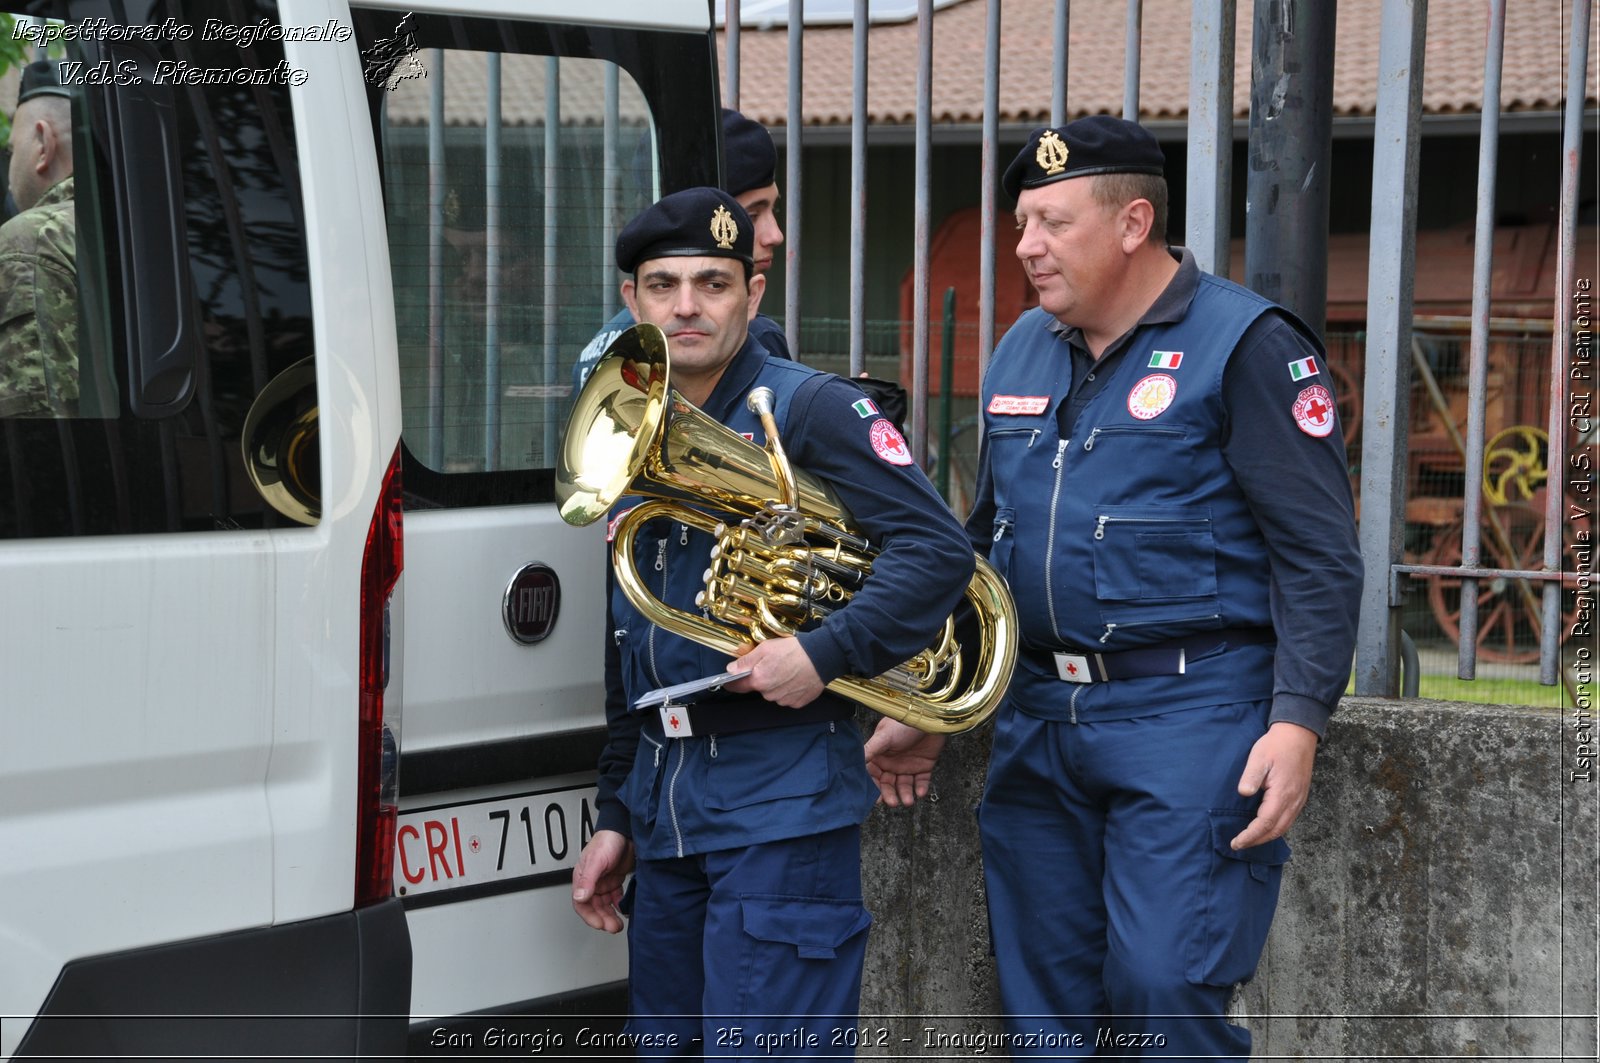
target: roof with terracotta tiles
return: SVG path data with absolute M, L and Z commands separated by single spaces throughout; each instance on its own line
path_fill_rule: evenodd
M 1509 0 L 1502 77 L 1502 112 L 1550 112 L 1562 107 L 1569 36 L 1568 5 L 1562 0 Z M 1430 114 L 1477 114 L 1481 107 L 1488 4 L 1481 0 L 1430 0 L 1424 75 L 1424 108 Z M 1033 125 L 1048 120 L 1052 85 L 1052 40 L 1055 0 L 1003 0 L 1000 122 Z M 1068 109 L 1074 114 L 1122 112 L 1126 4 L 1118 0 L 1083 0 L 1070 6 Z M 982 117 L 987 0 L 962 0 L 934 10 L 933 119 L 936 123 L 978 123 Z M 1143 119 L 1182 119 L 1187 115 L 1191 0 L 1143 0 L 1140 106 Z M 1334 114 L 1366 118 L 1374 114 L 1378 63 L 1378 29 L 1383 0 L 1338 0 Z M 850 26 L 812 25 L 803 34 L 805 124 L 846 126 L 851 121 L 853 32 Z M 908 21 L 873 26 L 869 41 L 869 121 L 884 125 L 915 123 L 918 25 Z M 781 127 L 787 120 L 788 46 L 786 29 L 745 26 L 740 35 L 740 110 L 769 126 Z M 481 125 L 487 112 L 486 66 L 483 54 L 451 51 L 445 57 L 446 125 Z M 502 62 L 504 122 L 509 125 L 543 124 L 547 66 L 541 57 L 507 55 Z M 602 63 L 568 59 L 561 64 L 561 116 L 566 124 L 598 124 L 604 116 Z M 1235 115 L 1248 117 L 1252 3 L 1240 0 L 1236 30 Z M 420 79 L 403 83 L 389 101 L 389 121 L 401 125 L 426 124 L 429 83 Z M 623 78 L 620 109 L 624 122 L 643 122 L 647 110 L 635 87 Z M 1600 48 L 1590 47 L 1587 104 L 1594 106 Z M 0 76 L 0 99 L 14 100 L 15 71 Z M 724 39 L 721 69 L 727 69 Z
M 1560 0 L 1509 0 L 1500 96 L 1502 112 L 1550 111 L 1562 108 L 1569 34 L 1568 5 Z M 1422 101 L 1427 114 L 1479 113 L 1482 106 L 1488 4 L 1481 0 L 1430 0 Z M 1001 16 L 1000 122 L 1029 124 L 1048 121 L 1051 105 L 1053 0 L 1004 0 Z M 1070 114 L 1122 113 L 1127 5 L 1109 0 L 1070 5 L 1067 101 Z M 966 0 L 936 11 L 933 17 L 932 118 L 935 123 L 978 123 L 983 112 L 987 2 Z M 1142 119 L 1180 119 L 1187 115 L 1191 0 L 1143 0 L 1139 103 Z M 1342 117 L 1371 117 L 1375 110 L 1382 0 L 1338 0 L 1333 114 Z M 875 124 L 915 123 L 918 25 L 910 21 L 872 27 L 869 38 L 868 120 Z M 804 120 L 807 125 L 847 124 L 851 121 L 853 29 L 848 26 L 808 26 L 803 37 Z M 740 32 L 739 110 L 774 127 L 786 122 L 788 89 L 788 34 L 782 27 L 763 30 L 746 26 Z M 1234 111 L 1241 119 L 1249 114 L 1252 3 L 1238 3 Z M 1597 49 L 1590 48 L 1587 102 L 1596 101 Z
M 448 49 L 441 53 L 425 52 L 419 56 L 428 76 L 398 82 L 386 99 L 386 120 L 392 125 L 415 126 L 427 124 L 432 91 L 439 83 L 447 86 L 443 100 L 445 126 L 483 126 L 489 109 L 487 53 Z M 550 98 L 549 63 L 548 57 L 507 53 L 500 56 L 502 123 L 509 126 L 544 125 Z M 564 125 L 594 126 L 603 123 L 605 114 L 605 62 L 571 57 L 559 61 L 559 79 L 554 82 L 554 96 Z M 643 124 L 649 109 L 638 86 L 627 76 L 618 79 L 618 114 L 624 124 Z

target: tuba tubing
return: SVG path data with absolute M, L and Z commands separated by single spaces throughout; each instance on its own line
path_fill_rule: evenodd
M 953 700 L 930 703 L 928 698 L 875 680 L 852 676 L 837 677 L 826 688 L 877 712 L 928 733 L 952 734 L 967 731 L 988 720 L 1003 699 L 1014 668 L 1017 627 L 1016 611 L 1004 579 L 985 559 L 978 557 L 964 597 L 980 617 L 990 617 L 991 634 L 985 639 L 973 672 L 983 678 Z M 614 567 L 619 588 L 649 622 L 732 657 L 763 638 L 664 604 L 648 589 L 638 571 L 635 540 L 644 523 L 661 516 L 711 534 L 719 520 L 684 504 L 655 498 L 632 509 L 615 528 Z

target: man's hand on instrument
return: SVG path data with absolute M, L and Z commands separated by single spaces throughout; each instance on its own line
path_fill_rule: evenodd
M 932 770 L 945 743 L 945 735 L 926 733 L 892 719 L 883 718 L 864 747 L 867 769 L 879 787 L 881 800 L 890 807 L 909 807 L 929 792 Z
M 626 877 L 634 865 L 634 849 L 632 841 L 617 831 L 601 830 L 596 832 L 582 850 L 573 871 L 572 903 L 575 911 L 589 927 L 615 934 L 624 929 L 624 921 L 617 908 L 622 898 Z
M 754 692 L 775 703 L 792 708 L 800 708 L 809 704 L 822 694 L 824 685 L 805 651 L 796 638 L 785 636 L 764 641 L 738 652 L 739 661 L 728 670 L 745 673 L 746 677 L 729 684 L 725 689 L 738 693 Z
M 1288 831 L 1307 801 L 1318 738 L 1315 732 L 1295 724 L 1281 721 L 1270 726 L 1267 732 L 1253 746 L 1238 785 L 1238 791 L 1243 797 L 1262 792 L 1263 796 L 1255 817 L 1231 843 L 1233 850 L 1248 848 L 1280 837 Z

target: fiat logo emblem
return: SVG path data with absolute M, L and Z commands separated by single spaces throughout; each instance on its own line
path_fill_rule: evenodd
M 519 570 L 509 583 L 504 593 L 502 605 L 503 621 L 510 637 L 519 644 L 532 645 L 545 639 L 553 629 L 560 609 L 560 583 L 555 571 L 543 563 L 529 563 Z

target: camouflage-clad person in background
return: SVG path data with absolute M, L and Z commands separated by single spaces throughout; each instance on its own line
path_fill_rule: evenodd
M 75 417 L 78 405 L 78 309 L 69 91 L 59 83 L 55 63 L 38 59 L 24 70 L 11 135 L 10 190 L 22 212 L 0 227 L 0 417 Z

